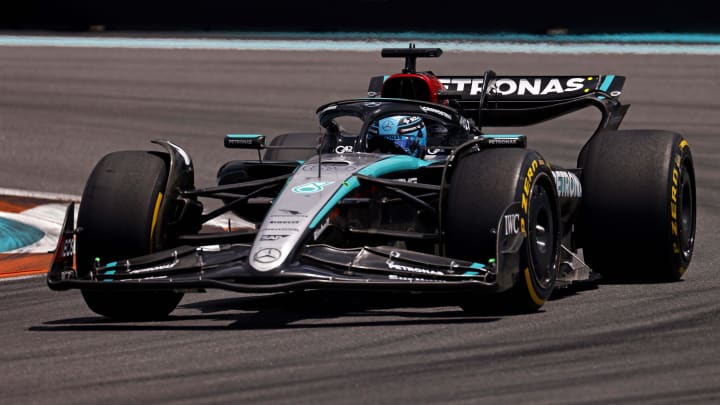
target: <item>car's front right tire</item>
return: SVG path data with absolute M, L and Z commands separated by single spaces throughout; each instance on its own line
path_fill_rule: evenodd
M 96 260 L 103 264 L 150 253 L 157 248 L 154 236 L 158 234 L 161 240 L 165 225 L 157 222 L 168 175 L 168 155 L 161 153 L 138 151 L 121 151 L 108 154 L 97 163 L 86 184 L 79 207 L 76 263 L 79 278 L 88 278 Z M 83 289 L 82 294 L 86 303 L 91 310 L 106 317 L 122 320 L 150 320 L 163 318 L 173 311 L 182 298 L 182 294 L 170 291 L 117 292 Z

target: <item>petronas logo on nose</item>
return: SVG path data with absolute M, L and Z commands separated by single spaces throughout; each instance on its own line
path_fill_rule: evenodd
M 325 186 L 326 186 L 331 184 L 335 182 L 313 182 L 294 187 L 292 190 L 295 193 L 315 193 L 319 192 L 323 190 Z

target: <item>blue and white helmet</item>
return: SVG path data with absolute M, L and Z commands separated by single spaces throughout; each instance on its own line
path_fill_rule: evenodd
M 394 143 L 409 155 L 417 157 L 425 148 L 427 144 L 427 132 L 423 120 L 418 116 L 392 116 L 380 120 L 372 124 L 369 129 L 368 140 L 376 136 L 380 136 Z

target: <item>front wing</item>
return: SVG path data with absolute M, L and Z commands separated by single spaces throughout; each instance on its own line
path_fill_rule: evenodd
M 74 266 L 74 211 L 72 203 L 68 208 L 65 220 L 47 279 L 49 287 L 54 290 L 80 289 L 87 290 L 164 290 L 187 291 L 215 288 L 241 292 L 273 292 L 312 289 L 371 289 L 427 291 L 484 290 L 490 292 L 500 292 L 513 286 L 518 274 L 518 251 L 522 242 L 522 234 L 513 234 L 498 240 L 500 254 L 497 259 L 489 263 L 480 263 L 454 259 L 386 246 L 341 249 L 325 245 L 308 245 L 303 247 L 293 262 L 280 270 L 264 272 L 253 269 L 247 261 L 252 245 L 240 244 L 221 246 L 182 246 L 130 259 L 95 266 L 81 273 L 88 275 L 80 278 Z M 500 220 L 498 235 L 507 235 Z M 505 214 L 520 208 L 515 205 L 511 205 Z

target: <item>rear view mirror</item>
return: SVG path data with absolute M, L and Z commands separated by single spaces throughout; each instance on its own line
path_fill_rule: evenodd
M 224 145 L 226 148 L 245 149 L 251 149 L 258 150 L 265 149 L 265 135 L 255 134 L 226 134 L 224 141 Z

